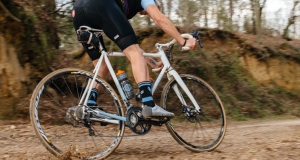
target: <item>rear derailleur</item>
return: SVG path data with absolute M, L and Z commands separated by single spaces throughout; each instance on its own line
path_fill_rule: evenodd
M 91 126 L 92 125 L 92 121 L 90 119 L 91 114 L 87 114 L 86 111 L 87 109 L 88 111 L 88 107 L 85 107 L 85 111 L 82 109 L 84 108 L 83 105 L 77 105 L 79 106 L 74 106 L 70 107 L 66 113 L 66 118 L 65 120 L 74 127 L 81 127 L 83 123 L 84 128 L 85 127 L 89 129 L 88 130 L 90 136 L 95 136 L 94 131 Z M 100 124 L 100 126 L 107 125 L 104 121 L 105 125 L 104 123 L 103 125 L 101 121 Z

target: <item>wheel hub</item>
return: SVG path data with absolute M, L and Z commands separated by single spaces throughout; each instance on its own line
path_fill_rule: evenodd
M 198 112 L 196 110 L 194 106 L 189 105 L 187 106 L 183 106 L 182 114 L 183 113 L 185 113 L 186 118 L 191 122 L 194 123 L 196 123 L 200 121 L 200 117 Z
M 74 126 L 76 126 L 80 123 L 78 122 L 82 122 L 82 118 L 84 113 L 83 112 L 83 106 L 81 105 L 77 105 L 79 106 L 73 106 L 69 108 L 66 114 L 66 121 L 70 123 Z

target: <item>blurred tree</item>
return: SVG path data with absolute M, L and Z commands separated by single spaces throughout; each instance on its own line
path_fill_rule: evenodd
M 168 15 L 166 15 L 170 18 L 171 18 L 171 14 L 172 10 L 171 12 L 172 8 L 172 0 L 166 0 L 167 2 L 167 7 L 168 11 L 167 9 Z M 174 2 L 173 1 L 173 3 L 174 3 Z
M 20 22 L 21 22 L 21 20 L 14 16 L 6 7 L 2 2 L 1 0 L 0 1 L 0 7 L 6 14 L 8 16 L 14 20 Z
M 284 29 L 282 37 L 286 39 L 289 39 L 289 29 L 291 25 L 294 25 L 297 17 L 300 17 L 300 15 L 296 15 L 296 9 L 298 5 L 300 2 L 300 0 L 294 0 L 293 6 L 291 11 L 290 16 L 288 20 L 288 23 Z
M 252 17 L 253 30 L 253 34 L 257 34 L 260 35 L 261 31 L 262 14 L 263 9 L 265 6 L 267 0 L 263 0 L 261 4 L 260 0 L 249 0 L 251 1 Z
M 229 10 L 230 14 L 228 27 L 230 31 L 233 31 L 235 29 L 235 25 L 233 19 L 235 12 L 235 8 L 236 10 L 235 3 L 236 5 L 239 0 L 229 0 Z
M 55 0 L 45 0 L 41 1 L 31 0 L 22 1 L 14 0 L 1 0 L 0 7 L 0 63 L 0 80 L 0 88 L 1 92 L 0 97 L 0 116 L 13 118 L 12 114 L 17 110 L 16 107 L 21 97 L 25 96 L 29 93 L 31 93 L 33 88 L 41 78 L 51 70 L 51 63 L 55 58 L 60 41 L 59 40 L 57 30 L 57 26 L 52 14 L 55 10 Z
M 163 0 L 157 0 L 157 4 L 159 5 L 160 9 L 161 12 L 164 13 L 165 13 L 165 9 L 164 5 Z
M 234 7 L 234 2 L 238 1 L 236 0 L 218 0 L 216 6 L 217 4 L 217 22 L 218 28 L 226 30 L 230 30 L 232 31 L 234 27 L 233 23 Z
M 208 18 L 209 14 L 208 16 L 209 11 L 209 7 L 210 3 L 209 5 L 210 2 L 207 0 L 201 0 L 200 3 L 200 15 L 201 13 L 200 17 L 204 16 L 204 27 L 208 28 Z
M 48 14 L 50 14 L 54 17 L 55 21 L 55 25 L 57 26 L 58 30 L 59 31 L 57 31 L 60 37 L 61 43 L 62 44 L 65 46 L 66 44 L 66 48 L 70 47 L 72 46 L 67 44 L 72 43 L 75 35 L 74 29 L 73 28 L 71 15 L 72 11 L 73 5 L 75 2 L 75 0 L 64 0 L 62 1 L 56 1 L 56 9 L 52 12 Z
M 225 0 L 218 0 L 217 3 L 217 8 L 216 6 L 217 10 L 217 24 L 218 28 L 223 29 L 224 29 L 225 24 L 226 20 L 225 9 L 225 3 L 224 5 Z
M 189 0 L 179 0 L 179 4 L 181 4 L 178 6 L 177 13 L 178 14 L 180 19 L 181 19 L 181 24 L 185 26 L 189 29 L 190 29 L 190 27 L 195 25 L 195 20 L 199 20 L 199 13 L 200 11 L 198 10 L 199 6 L 199 2 L 198 4 L 197 1 Z

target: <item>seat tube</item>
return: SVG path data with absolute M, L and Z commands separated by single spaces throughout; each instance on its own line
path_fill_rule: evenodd
M 106 55 L 104 52 L 100 57 L 100 58 L 93 72 L 94 72 L 94 76 L 92 80 L 91 79 L 89 84 L 88 82 L 88 86 L 87 86 L 85 91 L 83 92 L 86 94 L 84 104 L 85 105 L 87 104 L 90 94 L 91 91 L 93 87 L 95 80 L 98 75 L 99 69 L 100 71 L 101 64 L 103 61 L 104 56 L 106 56 Z

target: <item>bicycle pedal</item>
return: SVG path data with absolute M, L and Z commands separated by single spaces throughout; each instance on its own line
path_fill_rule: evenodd
M 174 117 L 167 117 L 157 116 L 153 116 L 149 118 L 152 119 L 153 119 L 161 121 L 168 121 L 172 118 Z
M 100 126 L 107 126 L 109 123 L 104 122 L 100 122 Z

